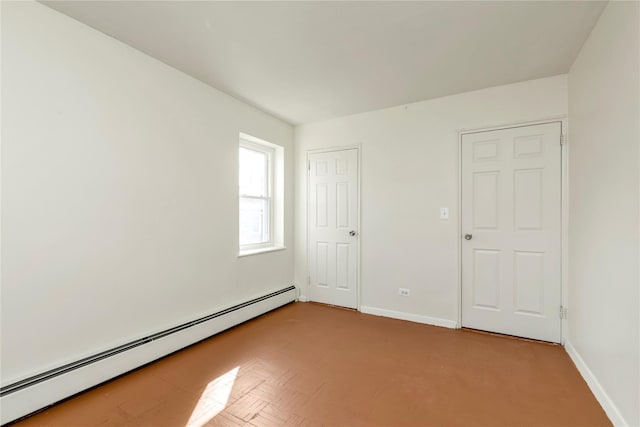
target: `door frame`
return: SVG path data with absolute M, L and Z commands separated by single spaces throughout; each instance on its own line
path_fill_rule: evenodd
M 356 310 L 361 312 L 361 303 L 362 299 L 361 290 L 361 258 L 360 256 L 362 243 L 361 224 L 362 220 L 361 215 L 361 179 L 362 171 L 361 152 L 362 144 L 357 145 L 337 146 L 307 150 L 306 153 L 306 199 L 306 278 L 304 286 L 306 301 L 311 301 L 310 294 L 310 218 L 310 201 L 309 197 L 310 191 L 310 155 L 355 149 L 356 153 L 358 172 L 356 178 L 358 196 L 356 201 L 357 207 L 357 211 L 356 216 L 358 220 L 357 234 L 358 242 L 356 253 Z
M 561 304 L 564 309 L 564 315 L 561 319 L 561 335 L 560 344 L 564 345 L 568 336 L 567 309 L 569 305 L 568 296 L 568 243 L 568 212 L 569 190 L 568 183 L 569 163 L 568 122 L 566 114 L 558 116 L 553 116 L 533 121 L 513 122 L 477 128 L 464 128 L 458 130 L 457 154 L 458 166 L 458 203 L 457 212 L 458 216 L 456 245 L 457 251 L 457 329 L 462 328 L 462 209 L 462 136 L 467 134 L 521 127 L 553 123 L 560 123 L 563 142 L 561 149 L 561 250 L 560 260 L 561 266 Z

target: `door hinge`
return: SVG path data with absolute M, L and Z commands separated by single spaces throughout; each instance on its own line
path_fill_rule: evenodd
M 559 315 L 560 319 L 567 319 L 567 308 L 563 306 L 560 306 Z
M 562 147 L 565 143 L 565 134 L 561 134 L 560 137 L 560 144 Z
M 311 281 L 311 277 L 309 276 L 307 276 L 307 284 L 310 285 Z
M 310 172 L 310 161 L 308 161 L 308 169 Z

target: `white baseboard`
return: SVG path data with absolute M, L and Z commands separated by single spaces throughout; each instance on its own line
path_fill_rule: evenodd
M 295 300 L 296 291 L 292 288 L 276 295 L 250 301 L 243 307 L 163 337 L 148 342 L 141 345 L 72 370 L 49 379 L 41 381 L 0 397 L 0 424 L 8 423 L 113 378 L 202 340 Z
M 309 300 L 307 296 L 301 294 L 298 298 L 298 301 L 303 302 L 308 302 Z
M 572 344 L 568 339 L 565 343 L 565 349 L 589 387 L 609 418 L 615 427 L 625 427 L 629 425 L 588 366 Z
M 408 313 L 389 310 L 373 307 L 365 306 L 361 306 L 360 310 L 362 313 L 369 314 L 414 322 L 436 326 L 444 327 L 453 329 L 457 328 L 457 321 L 420 315 Z

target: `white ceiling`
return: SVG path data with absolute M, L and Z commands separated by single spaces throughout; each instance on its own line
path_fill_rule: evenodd
M 396 2 L 331 2 L 105 1 L 45 1 L 47 5 L 85 23 L 213 86 L 293 124 L 305 123 L 499 85 L 566 73 L 606 3 L 585 1 L 553 2 Z

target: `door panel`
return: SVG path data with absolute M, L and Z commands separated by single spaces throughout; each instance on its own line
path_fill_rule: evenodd
M 544 253 L 538 252 L 515 251 L 514 256 L 515 267 L 514 280 L 514 285 L 516 294 L 515 303 L 515 309 L 517 313 L 544 316 L 544 288 L 542 285 L 544 282 Z
M 473 279 L 473 302 L 475 308 L 498 310 L 500 309 L 500 251 L 494 250 L 479 250 L 477 249 L 473 251 L 473 270 L 474 274 Z
M 543 186 L 544 182 L 543 177 L 544 173 L 543 169 L 514 170 L 514 213 L 515 227 L 516 231 L 533 230 L 539 231 L 542 227 L 543 205 Z
M 462 239 L 462 326 L 555 342 L 560 342 L 561 323 L 559 313 L 561 302 L 561 148 L 560 144 L 561 124 L 557 122 L 545 124 L 519 127 L 463 135 L 461 152 L 462 160 L 462 234 L 472 235 L 470 240 Z
M 499 171 L 484 172 L 474 173 L 473 178 L 473 221 L 475 229 L 494 230 L 498 227 L 498 209 L 499 177 Z
M 310 154 L 309 161 L 309 300 L 353 308 L 357 308 L 357 284 L 359 239 L 358 208 L 358 149 L 350 149 Z

